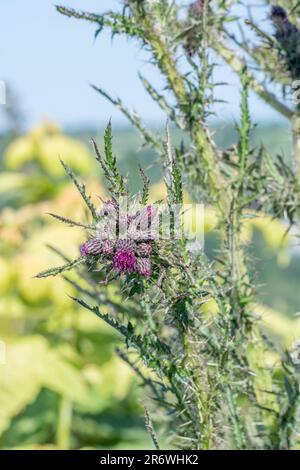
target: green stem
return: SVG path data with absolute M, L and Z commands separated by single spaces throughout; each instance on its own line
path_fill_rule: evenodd
M 226 398 L 228 406 L 230 418 L 233 428 L 233 432 L 236 446 L 236 450 L 246 450 L 246 438 L 244 430 L 239 417 L 239 413 L 237 405 L 230 386 L 226 386 Z

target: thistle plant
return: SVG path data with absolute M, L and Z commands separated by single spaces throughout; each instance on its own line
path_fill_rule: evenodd
M 111 197 L 99 207 L 95 207 L 85 188 L 65 164 L 65 169 L 79 190 L 90 213 L 88 221 L 76 222 L 57 215 L 61 222 L 87 229 L 86 241 L 80 246 L 78 258 L 39 274 L 38 278 L 54 275 L 74 269 L 78 272 L 78 297 L 73 299 L 119 332 L 125 346 L 117 352 L 135 371 L 145 388 L 146 425 L 157 449 L 161 434 L 167 435 L 175 449 L 299 449 L 300 385 L 298 343 L 289 351 L 280 347 L 266 331 L 257 313 L 257 286 L 242 235 L 245 222 L 250 218 L 268 215 L 285 221 L 287 228 L 298 227 L 300 196 L 299 105 L 293 101 L 294 81 L 299 79 L 299 33 L 297 19 L 299 4 L 296 0 L 282 1 L 279 6 L 270 1 L 262 1 L 266 15 L 257 23 L 254 9 L 245 2 L 233 0 L 196 0 L 187 7 L 178 2 L 163 0 L 125 0 L 120 11 L 109 11 L 103 14 L 80 12 L 59 6 L 57 10 L 67 16 L 89 21 L 95 25 L 97 37 L 105 27 L 114 35 L 122 34 L 134 39 L 149 53 L 150 59 L 165 79 L 165 88 L 161 93 L 144 77 L 140 77 L 147 91 L 166 114 L 169 121 L 189 135 L 189 145 L 173 149 L 169 133 L 163 139 L 146 128 L 136 113 L 131 113 L 125 105 L 97 86 L 95 90 L 119 108 L 142 135 L 145 144 L 154 148 L 164 163 L 167 199 L 153 206 L 149 201 L 149 179 L 141 169 L 142 190 L 136 195 L 129 195 L 126 179 L 120 174 L 112 148 L 112 133 L 110 123 L 105 131 L 103 156 L 93 141 L 96 157 L 106 178 Z M 213 74 L 216 56 L 225 61 L 241 79 L 241 108 L 236 145 L 223 151 L 217 148 L 208 125 L 208 118 L 213 112 L 215 83 Z M 219 247 L 213 259 L 208 259 L 203 250 L 194 250 L 187 236 L 176 237 L 174 207 L 183 203 L 183 186 L 202 202 L 215 207 L 218 217 Z M 263 145 L 252 148 L 250 141 L 253 125 L 250 118 L 249 97 L 250 89 L 291 123 L 294 142 L 293 162 L 286 161 L 283 154 L 273 160 Z M 161 237 L 163 211 L 169 214 L 169 238 Z M 236 14 L 236 4 L 244 5 L 247 19 Z M 233 20 L 240 25 L 238 35 L 231 27 Z M 121 297 L 121 302 L 112 301 L 112 291 Z M 150 233 L 155 218 L 156 237 Z M 122 210 L 121 198 L 126 200 L 126 210 Z M 270 362 L 270 351 L 276 359 Z

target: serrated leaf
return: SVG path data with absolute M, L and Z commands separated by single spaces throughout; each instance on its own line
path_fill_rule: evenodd
M 67 174 L 73 182 L 77 188 L 82 197 L 91 213 L 93 217 L 93 219 L 97 220 L 98 219 L 98 215 L 95 207 L 90 197 L 86 192 L 86 190 L 85 185 L 80 183 L 75 176 L 74 172 L 73 172 L 67 164 L 62 160 L 61 161 L 61 162 Z
M 76 259 L 61 266 L 56 267 L 43 271 L 39 273 L 34 277 L 39 278 L 46 278 L 50 276 L 55 276 L 63 272 L 68 271 L 72 269 L 85 261 L 85 257 L 81 257 Z

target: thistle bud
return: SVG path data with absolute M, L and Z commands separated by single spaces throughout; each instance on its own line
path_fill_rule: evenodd
M 139 256 L 144 257 L 148 257 L 151 255 L 152 251 L 152 247 L 151 243 L 150 243 L 143 242 L 139 244 L 136 251 L 138 255 Z
M 83 243 L 80 247 L 80 252 L 81 256 L 86 256 L 90 255 L 95 256 L 101 254 L 102 250 L 102 240 L 101 240 L 97 238 L 92 238 Z
M 114 245 L 111 240 L 103 240 L 102 243 L 102 253 L 104 256 L 108 256 L 113 254 L 114 250 Z
M 119 239 L 116 243 L 115 250 L 118 251 L 125 250 L 134 252 L 135 248 L 135 244 L 133 240 L 129 239 Z
M 152 271 L 152 267 L 151 260 L 148 258 L 139 258 L 137 261 L 136 268 L 138 273 L 143 276 L 145 277 L 149 277 L 151 275 Z

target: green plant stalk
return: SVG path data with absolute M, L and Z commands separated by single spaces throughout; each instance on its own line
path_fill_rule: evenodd
M 249 306 L 244 304 L 242 315 L 237 318 L 233 318 L 234 324 L 234 328 L 236 328 L 235 321 L 239 322 L 248 341 L 247 350 L 247 358 L 250 369 L 254 375 L 253 383 L 253 387 L 258 405 L 262 408 L 262 413 L 265 425 L 271 434 L 274 430 L 276 423 L 276 416 L 275 414 L 278 409 L 275 396 L 273 394 L 273 384 L 271 372 L 266 363 L 266 357 L 261 332 L 256 320 L 250 322 L 247 318 L 245 320 L 243 316 Z M 232 302 L 233 310 L 238 311 L 241 303 L 241 299 L 248 289 L 249 278 L 247 268 L 245 262 L 245 255 L 240 242 L 240 213 L 233 208 L 233 215 L 230 223 L 229 232 L 229 250 L 231 258 L 230 262 L 232 267 Z
M 165 77 L 170 88 L 173 92 L 180 109 L 184 109 L 185 105 L 189 102 L 188 94 L 182 77 L 177 69 L 176 62 L 171 52 L 163 38 L 157 32 L 149 17 L 140 18 L 132 7 L 133 15 L 137 21 L 143 21 L 144 34 L 155 58 L 161 72 Z M 226 196 L 224 189 L 226 185 L 219 169 L 217 155 L 212 143 L 205 129 L 202 126 L 200 121 L 197 124 L 193 124 L 190 134 L 195 143 L 197 150 L 197 160 L 196 165 L 200 166 L 206 171 L 207 175 L 209 191 L 221 212 L 221 213 L 226 214 L 228 207 Z M 219 196 L 223 191 L 222 197 Z
M 230 417 L 231 422 L 233 427 L 233 432 L 236 446 L 236 450 L 245 450 L 246 446 L 246 438 L 243 427 L 240 420 L 239 414 L 235 400 L 230 386 L 228 385 L 226 388 L 226 398 L 228 406 Z
M 193 338 L 193 333 L 189 328 L 185 329 L 178 325 L 178 329 L 180 330 L 181 341 L 183 349 L 183 355 L 182 364 L 183 370 L 190 370 L 191 376 L 194 384 L 196 397 L 196 407 L 198 411 L 198 419 L 201 429 L 197 434 L 198 444 L 198 449 L 208 450 L 213 448 L 213 427 L 211 409 L 211 394 L 209 389 L 205 391 L 200 378 L 195 369 L 197 369 L 197 365 L 193 359 L 194 352 L 190 343 L 191 338 Z M 205 373 L 203 372 L 206 376 L 206 370 Z
M 206 131 L 202 126 L 200 122 L 196 124 L 193 124 L 190 133 L 197 150 L 197 158 L 196 165 L 206 171 L 208 187 L 210 193 L 212 197 L 216 202 L 217 206 L 223 214 L 227 211 L 228 207 L 225 193 L 220 200 L 220 194 L 226 185 L 219 169 L 215 150 Z M 176 64 L 166 46 L 159 37 L 153 37 L 152 42 L 153 52 L 157 59 L 161 71 L 165 76 L 171 89 L 172 89 L 181 109 L 188 101 L 188 97 L 183 80 L 176 68 Z
M 267 428 L 273 430 L 275 414 L 271 415 L 269 410 L 274 410 L 274 397 L 272 394 L 272 378 L 270 372 L 267 368 L 265 362 L 265 355 L 263 343 L 257 322 L 249 319 L 247 313 L 250 302 L 250 281 L 247 268 L 243 246 L 240 239 L 241 229 L 242 202 L 245 197 L 245 179 L 250 151 L 249 140 L 251 128 L 251 124 L 248 101 L 248 91 L 250 86 L 250 82 L 247 68 L 244 66 L 241 72 L 242 89 L 241 104 L 241 124 L 239 128 L 239 141 L 238 146 L 239 170 L 237 183 L 232 188 L 232 198 L 230 214 L 227 229 L 229 260 L 229 264 L 231 267 L 231 300 L 232 311 L 235 315 L 233 317 L 233 331 L 240 328 L 249 342 L 247 350 L 247 358 L 250 369 L 255 375 L 253 382 L 253 386 L 257 401 L 262 408 L 263 419 Z M 230 414 L 233 419 L 236 439 L 239 435 L 238 430 L 242 428 L 238 418 L 239 414 L 234 412 L 234 401 L 229 407 Z M 245 443 L 239 439 L 236 444 L 241 445 Z M 244 299 L 248 299 L 246 304 Z

